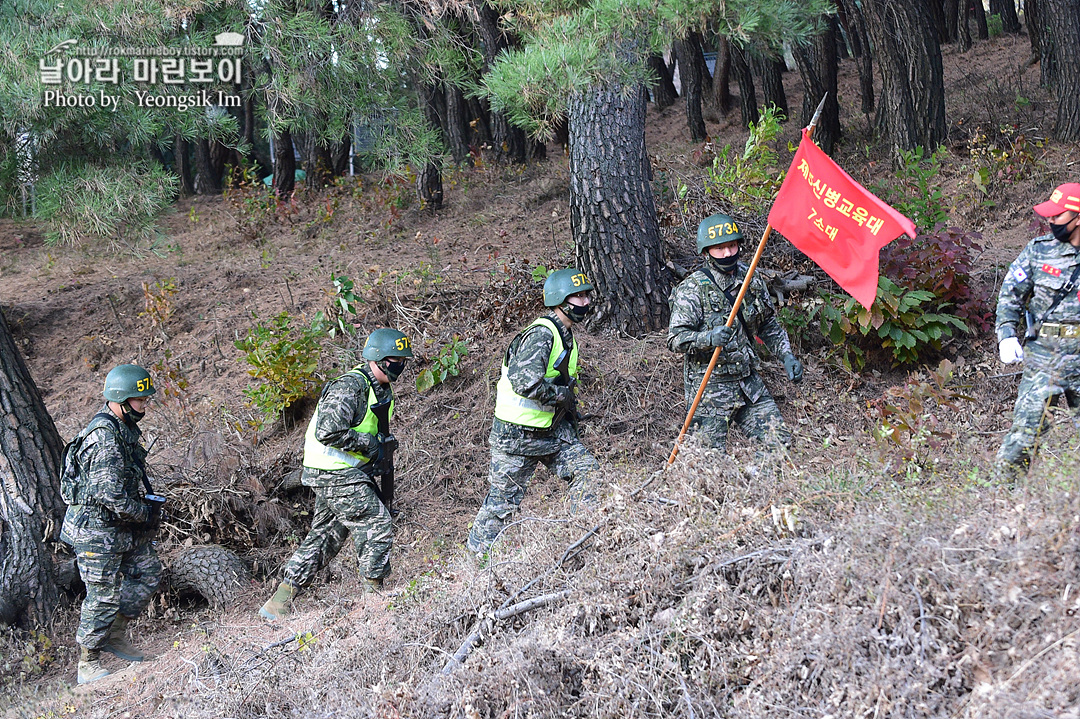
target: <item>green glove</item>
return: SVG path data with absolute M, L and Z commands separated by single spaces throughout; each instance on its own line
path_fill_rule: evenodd
M 794 383 L 798 383 L 802 381 L 804 373 L 804 368 L 803 363 L 792 354 L 786 354 L 783 359 L 784 366 L 788 379 Z

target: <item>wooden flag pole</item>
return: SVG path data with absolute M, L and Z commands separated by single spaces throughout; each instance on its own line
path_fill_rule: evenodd
M 718 361 L 722 347 L 716 347 L 712 354 L 710 362 L 688 412 L 675 444 L 667 461 L 667 466 L 671 465 L 675 459 L 682 441 L 692 421 L 704 393 L 705 389 Z M 772 230 L 771 225 L 767 225 L 765 229 L 747 273 L 727 319 L 726 326 L 731 327 L 735 320 Z M 808 133 L 811 138 L 827 98 L 827 93 L 819 103 L 807 128 Z

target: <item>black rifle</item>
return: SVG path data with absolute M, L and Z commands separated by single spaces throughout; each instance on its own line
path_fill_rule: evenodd
M 568 415 L 576 434 L 578 430 L 578 419 L 576 403 L 576 394 L 573 394 L 577 379 L 570 376 L 569 371 L 570 350 L 564 349 L 557 358 L 554 368 L 559 372 L 559 377 L 554 380 L 554 384 L 569 387 L 575 402 L 569 410 L 560 407 L 552 422 L 552 430 L 556 427 L 558 423 L 564 416 Z
M 376 484 L 376 492 L 392 517 L 397 516 L 398 512 L 393 508 L 394 490 L 394 479 L 395 475 L 393 455 L 398 446 L 398 440 L 390 433 L 389 426 L 390 400 L 376 403 L 370 407 L 378 422 L 378 440 L 380 444 L 380 450 L 378 458 L 373 469 L 373 476 L 381 479 L 381 486 Z

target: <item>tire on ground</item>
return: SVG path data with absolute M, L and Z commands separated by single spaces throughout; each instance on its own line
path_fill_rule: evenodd
M 239 595 L 250 583 L 250 575 L 247 567 L 237 554 L 219 545 L 185 547 L 175 554 L 168 563 L 169 585 L 179 594 L 195 593 L 205 598 L 210 605 L 216 608 L 233 603 Z

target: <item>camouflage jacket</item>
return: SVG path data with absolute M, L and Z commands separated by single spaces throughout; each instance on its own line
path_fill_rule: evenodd
M 557 395 L 556 385 L 545 377 L 554 339 L 548 328 L 541 326 L 532 326 L 511 341 L 507 366 L 507 376 L 515 393 L 545 405 L 554 405 Z M 571 422 L 565 418 L 549 429 L 535 430 L 495 418 L 489 438 L 489 445 L 508 453 L 530 456 L 539 456 L 557 453 L 563 443 L 576 441 L 577 435 Z M 544 315 L 559 329 L 564 346 L 568 348 L 573 344 L 572 330 L 563 326 L 557 315 L 553 312 Z
M 733 299 L 737 296 L 748 267 L 740 262 L 737 271 L 730 275 L 714 270 L 698 269 L 683 280 L 673 291 L 669 299 L 670 317 L 667 345 L 673 351 L 684 353 L 684 377 L 701 376 L 707 367 L 714 349 L 707 340 L 708 331 L 726 323 L 732 304 L 727 295 Z M 747 378 L 760 364 L 752 343 L 754 336 L 760 337 L 771 352 L 780 357 L 792 352 L 789 337 L 779 322 L 764 280 L 755 274 L 740 309 L 741 319 L 747 323 L 744 329 L 738 317 L 735 322 L 735 334 L 720 356 L 714 372 L 715 381 L 732 381 Z
M 100 419 L 92 421 L 76 457 L 80 472 L 73 503 L 69 506 L 64 521 L 64 538 L 79 542 L 100 540 L 108 551 L 128 551 L 133 534 L 144 533 L 151 508 L 143 498 L 145 494 L 144 486 L 146 449 L 142 446 L 140 429 L 121 420 L 117 424 Z M 107 404 L 98 412 L 112 414 Z
M 377 401 L 381 402 L 393 398 L 390 386 L 381 384 L 375 379 L 365 361 L 358 373 L 347 373 L 329 382 L 323 390 L 318 403 L 315 437 L 322 444 L 349 452 L 357 452 L 369 457 L 378 450 L 378 442 L 372 435 L 353 431 L 364 419 L 368 410 L 368 389 L 373 386 Z M 371 481 L 369 465 L 338 470 L 321 470 L 304 467 L 301 478 L 302 484 L 312 487 L 347 485 Z
M 996 314 L 996 329 L 998 341 L 1017 335 L 1017 328 L 1026 308 L 1031 311 L 1036 321 L 1080 323 L 1080 290 L 1075 286 L 1067 292 L 1054 310 L 1044 318 L 1055 298 L 1061 292 L 1080 262 L 1080 248 L 1058 241 L 1049 234 L 1032 239 L 1011 264 L 1000 289 Z

